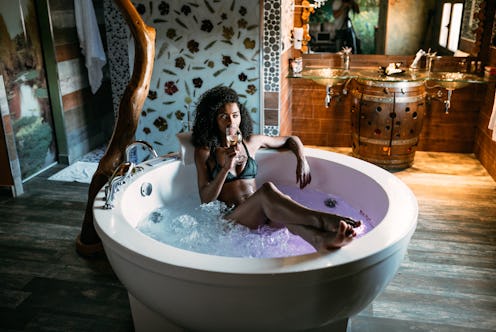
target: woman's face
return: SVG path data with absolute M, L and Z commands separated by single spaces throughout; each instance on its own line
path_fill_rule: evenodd
M 219 131 L 224 136 L 226 129 L 226 127 L 230 125 L 238 129 L 241 121 L 241 114 L 237 103 L 227 103 L 224 107 L 220 109 L 217 115 L 217 123 Z

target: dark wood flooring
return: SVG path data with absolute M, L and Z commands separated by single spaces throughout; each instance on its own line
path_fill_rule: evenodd
M 383 293 L 367 308 L 351 320 L 351 330 L 360 332 L 415 331 L 468 332 L 496 330 L 496 184 L 473 155 L 464 154 L 417 152 L 414 167 L 395 174 L 410 186 L 418 198 L 420 210 L 419 223 L 399 272 Z M 87 185 L 46 180 L 49 176 L 60 170 L 63 166 L 57 166 L 25 183 L 25 194 L 14 200 L 8 190 L 0 190 L 0 331 L 134 331 L 126 292 L 114 274 L 105 257 L 92 260 L 81 259 L 74 251 L 74 240 L 79 231 L 86 202 Z

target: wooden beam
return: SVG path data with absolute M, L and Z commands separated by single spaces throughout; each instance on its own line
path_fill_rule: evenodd
M 154 28 L 146 25 L 130 0 L 113 0 L 123 15 L 135 40 L 135 56 L 132 76 L 125 90 L 119 106 L 118 117 L 108 146 L 91 181 L 88 192 L 88 199 L 81 231 L 76 243 L 78 252 L 83 255 L 90 254 L 95 244 L 102 243 L 95 230 L 92 210 L 95 197 L 100 190 L 108 181 L 113 172 L 124 160 L 125 148 L 133 142 L 142 108 L 149 91 L 151 77 L 153 69 L 155 50 L 155 40 L 156 32 Z

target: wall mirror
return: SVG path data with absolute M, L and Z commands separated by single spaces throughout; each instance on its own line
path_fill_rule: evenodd
M 420 49 L 437 51 L 439 55 L 451 55 L 458 49 L 466 52 L 473 56 L 477 56 L 478 50 L 474 47 L 480 40 L 480 26 L 483 21 L 479 18 L 483 11 L 484 0 L 404 0 L 400 1 L 392 0 L 328 0 L 311 15 L 309 23 L 309 31 L 312 39 L 309 43 L 311 53 L 330 52 L 336 52 L 340 50 L 343 43 L 339 41 L 343 36 L 349 40 L 350 28 L 357 38 L 357 53 L 369 54 L 406 55 L 414 54 Z M 343 19 L 340 15 L 346 15 L 347 11 L 349 20 Z

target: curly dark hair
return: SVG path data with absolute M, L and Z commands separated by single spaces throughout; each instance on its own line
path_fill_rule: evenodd
M 252 120 L 245 106 L 239 102 L 238 94 L 231 88 L 223 86 L 217 86 L 207 91 L 201 96 L 196 108 L 192 137 L 192 142 L 195 147 L 214 147 L 219 146 L 221 141 L 218 130 L 217 121 L 217 115 L 224 106 L 229 103 L 237 103 L 240 111 L 241 118 L 240 129 L 244 136 L 246 137 L 252 134 L 253 130 Z

